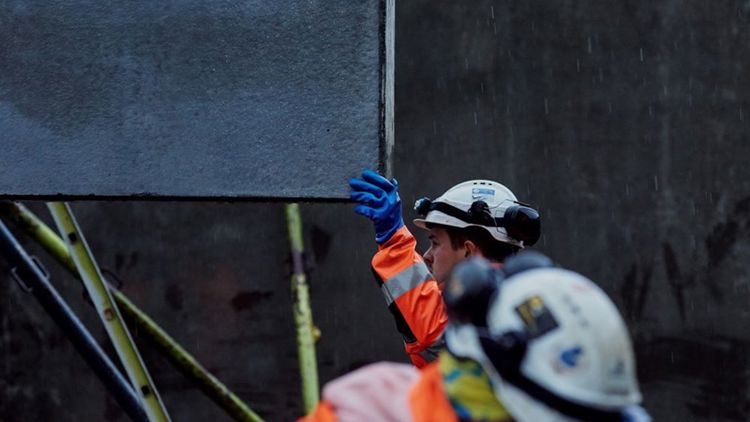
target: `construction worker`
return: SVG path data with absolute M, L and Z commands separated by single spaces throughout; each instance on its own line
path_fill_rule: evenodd
M 355 212 L 371 219 L 374 224 L 378 249 L 372 260 L 374 273 L 398 328 L 404 339 L 406 352 L 415 366 L 422 367 L 434 360 L 444 344 L 443 334 L 447 320 L 441 292 L 443 283 L 455 265 L 468 258 L 480 256 L 497 263 L 538 240 L 540 232 L 539 214 L 533 209 L 520 203 L 509 189 L 499 183 L 486 180 L 472 180 L 458 184 L 433 201 L 427 198 L 419 199 L 414 208 L 422 218 L 414 220 L 415 225 L 429 231 L 430 247 L 422 257 L 416 250 L 416 240 L 404 224 L 396 179 L 389 180 L 370 170 L 365 170 L 360 178 L 350 179 L 351 199 L 356 202 Z
M 502 270 L 481 259 L 472 259 L 458 265 L 445 290 L 445 300 L 450 318 L 446 333 L 447 349 L 442 351 L 437 361 L 420 370 L 406 364 L 380 363 L 367 366 L 328 383 L 322 392 L 323 400 L 302 422 L 393 421 L 434 422 L 487 421 L 545 422 L 549 421 L 646 422 L 651 419 L 640 405 L 641 395 L 638 387 L 633 349 L 626 327 L 614 304 L 600 288 L 580 274 L 552 266 L 548 258 L 535 252 L 524 252 L 507 260 Z

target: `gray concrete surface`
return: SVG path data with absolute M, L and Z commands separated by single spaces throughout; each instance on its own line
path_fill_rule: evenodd
M 361 167 L 385 168 L 386 141 L 392 141 L 392 114 L 386 114 L 387 85 L 392 83 L 392 66 L 385 66 L 385 0 L 308 2 L 290 1 L 236 1 L 98 2 L 84 1 L 13 1 L 0 3 L 0 136 L 1 156 L 0 195 L 87 197 L 125 197 L 140 196 L 210 198 L 346 198 L 347 191 L 338 181 L 355 175 Z M 326 164 L 333 155 L 344 158 L 334 169 Z
M 406 216 L 411 202 L 424 195 L 435 196 L 457 181 L 477 177 L 498 179 L 542 211 L 544 235 L 537 248 L 600 283 L 623 310 L 634 338 L 645 404 L 657 420 L 745 421 L 750 413 L 748 398 L 750 291 L 750 178 L 747 110 L 750 91 L 745 73 L 749 57 L 748 6 L 743 3 L 666 2 L 440 2 L 417 0 L 397 4 L 395 176 L 400 180 Z M 301 412 L 286 264 L 287 249 L 280 204 L 122 202 L 73 204 L 99 260 L 123 279 L 123 290 L 269 420 L 291 420 Z M 375 249 L 373 229 L 346 204 L 302 204 L 307 240 L 316 262 L 311 277 L 314 318 L 324 334 L 318 349 L 321 379 L 328 380 L 360 362 L 385 359 L 405 361 L 394 325 L 369 271 L 369 258 Z M 0 392 L 0 420 L 50 420 L 125 420 L 123 416 L 35 303 L 8 279 L 0 285 Z M 144 344 L 144 352 L 176 421 L 228 420 Z M 80 300 L 80 287 L 62 272 L 54 271 L 56 283 L 101 337 L 90 308 Z

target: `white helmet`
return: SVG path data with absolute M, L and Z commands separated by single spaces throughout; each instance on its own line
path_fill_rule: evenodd
M 500 183 L 487 180 L 470 180 L 454 186 L 434 201 L 427 198 L 422 198 L 415 202 L 415 210 L 422 218 L 414 220 L 414 224 L 421 228 L 427 228 L 428 223 L 461 228 L 472 226 L 482 227 L 491 233 L 496 240 L 514 245 L 522 248 L 533 244 L 538 240 L 540 232 L 540 219 L 537 211 L 519 202 L 513 192 Z
M 444 291 L 451 321 L 446 331 L 447 348 L 453 355 L 478 361 L 491 378 L 496 397 L 517 421 L 560 421 L 577 420 L 648 421 L 649 417 L 640 406 L 641 396 L 637 383 L 634 353 L 626 327 L 614 304 L 600 288 L 580 274 L 551 266 L 549 259 L 540 254 L 526 252 L 509 259 L 502 270 L 492 269 L 487 262 L 473 259 L 457 266 Z M 486 315 L 486 325 L 477 322 L 477 312 Z M 495 290 L 487 301 L 488 287 Z

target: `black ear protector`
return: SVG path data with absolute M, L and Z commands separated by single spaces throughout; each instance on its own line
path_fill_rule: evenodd
M 419 216 L 426 217 L 430 211 L 439 211 L 468 223 L 494 227 L 503 227 L 510 237 L 523 241 L 524 245 L 530 246 L 537 242 L 541 233 L 541 224 L 539 212 L 525 204 L 517 201 L 505 210 L 503 217 L 494 218 L 486 201 L 479 200 L 472 203 L 468 211 L 464 211 L 447 203 L 434 201 L 426 197 L 418 199 L 415 203 L 414 209 Z
M 487 314 L 490 303 L 494 296 L 500 294 L 501 287 L 505 280 L 510 277 L 527 270 L 554 266 L 553 262 L 543 254 L 533 251 L 525 251 L 507 259 L 502 268 L 493 267 L 489 262 L 481 258 L 473 259 L 459 264 L 454 270 L 448 280 L 443 291 L 443 298 L 449 316 L 453 322 L 464 323 L 470 323 L 477 327 L 487 328 Z M 521 334 L 517 338 L 525 338 Z
M 511 277 L 522 272 L 539 268 L 554 267 L 553 262 L 543 254 L 532 251 L 524 251 L 506 260 L 505 265 L 501 268 L 493 268 L 488 261 L 481 259 L 474 259 L 461 263 L 457 266 L 446 284 L 443 296 L 451 323 L 456 324 L 470 323 L 475 326 L 483 352 L 502 379 L 549 407 L 576 420 L 591 421 L 622 422 L 623 412 L 603 410 L 572 401 L 547 389 L 525 375 L 521 368 L 534 334 L 527 330 L 511 330 L 492 335 L 487 328 L 487 314 L 491 301 L 498 295 L 502 295 L 503 284 Z
M 432 200 L 426 197 L 424 197 L 416 200 L 414 206 L 414 210 L 419 216 L 424 217 L 429 213 L 432 202 Z
M 545 255 L 537 251 L 527 250 L 506 259 L 502 268 L 498 270 L 502 274 L 501 279 L 503 280 L 522 272 L 533 269 L 554 267 L 555 265 L 551 259 Z
M 443 290 L 443 297 L 449 317 L 452 321 L 460 323 L 470 323 L 477 327 L 487 327 L 486 317 L 490 301 L 498 288 L 496 269 L 492 268 L 483 258 L 475 258 L 460 264 L 454 269 Z

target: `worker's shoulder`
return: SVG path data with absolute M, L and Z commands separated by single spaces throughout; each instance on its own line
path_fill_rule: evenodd
M 409 392 L 420 376 L 420 371 L 411 365 L 389 362 L 378 362 L 360 368 L 330 382 L 323 388 L 323 399 L 331 404 L 340 420 L 367 420 L 375 414 L 382 414 L 384 420 L 408 420 L 409 410 Z
M 377 384 L 384 384 L 383 388 L 388 389 L 396 389 L 403 385 L 414 383 L 419 376 L 419 370 L 411 365 L 392 362 L 378 362 L 364 366 L 338 378 L 328 383 L 323 390 L 323 394 L 338 394 L 340 390 L 345 390 L 350 388 L 357 389 L 367 389 L 382 388 Z

